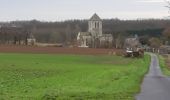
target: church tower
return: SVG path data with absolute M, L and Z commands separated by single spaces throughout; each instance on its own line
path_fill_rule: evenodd
M 88 23 L 89 28 L 88 32 L 89 31 L 93 37 L 98 37 L 102 36 L 102 21 L 99 16 L 95 13 L 90 19 Z

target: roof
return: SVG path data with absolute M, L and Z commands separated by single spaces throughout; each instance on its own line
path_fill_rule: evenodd
M 80 36 L 89 36 L 92 35 L 88 32 L 79 32 Z
M 112 34 L 104 34 L 101 36 L 108 37 L 112 37 Z
M 101 18 L 95 13 L 90 19 L 90 21 L 101 21 Z
M 168 45 L 163 45 L 159 47 L 162 48 L 169 48 L 170 50 L 170 46 Z
M 125 41 L 129 43 L 137 42 L 140 41 L 136 38 L 127 38 Z

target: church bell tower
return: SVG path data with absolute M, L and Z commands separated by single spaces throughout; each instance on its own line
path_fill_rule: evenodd
M 88 23 L 89 28 L 88 32 L 89 31 L 93 37 L 98 37 L 102 36 L 102 21 L 99 16 L 95 13 L 90 19 Z

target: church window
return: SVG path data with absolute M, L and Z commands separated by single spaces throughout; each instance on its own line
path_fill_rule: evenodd
M 99 22 L 95 22 L 95 28 L 99 28 Z
M 97 23 L 95 21 L 95 28 L 97 28 Z
M 98 21 L 97 26 L 99 29 L 99 23 Z

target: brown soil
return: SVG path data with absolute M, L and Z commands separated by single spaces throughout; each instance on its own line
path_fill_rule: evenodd
M 109 55 L 114 54 L 120 54 L 118 53 L 122 52 L 122 50 L 114 49 L 101 49 L 85 48 L 71 48 L 55 47 L 36 47 L 32 46 L 34 47 L 28 46 L 15 46 L 11 45 L 13 46 L 7 45 L 0 45 L 0 52 L 3 53 L 35 53 L 44 54 L 42 53 L 49 54 L 75 54 L 90 55 L 102 55 L 111 54 Z

